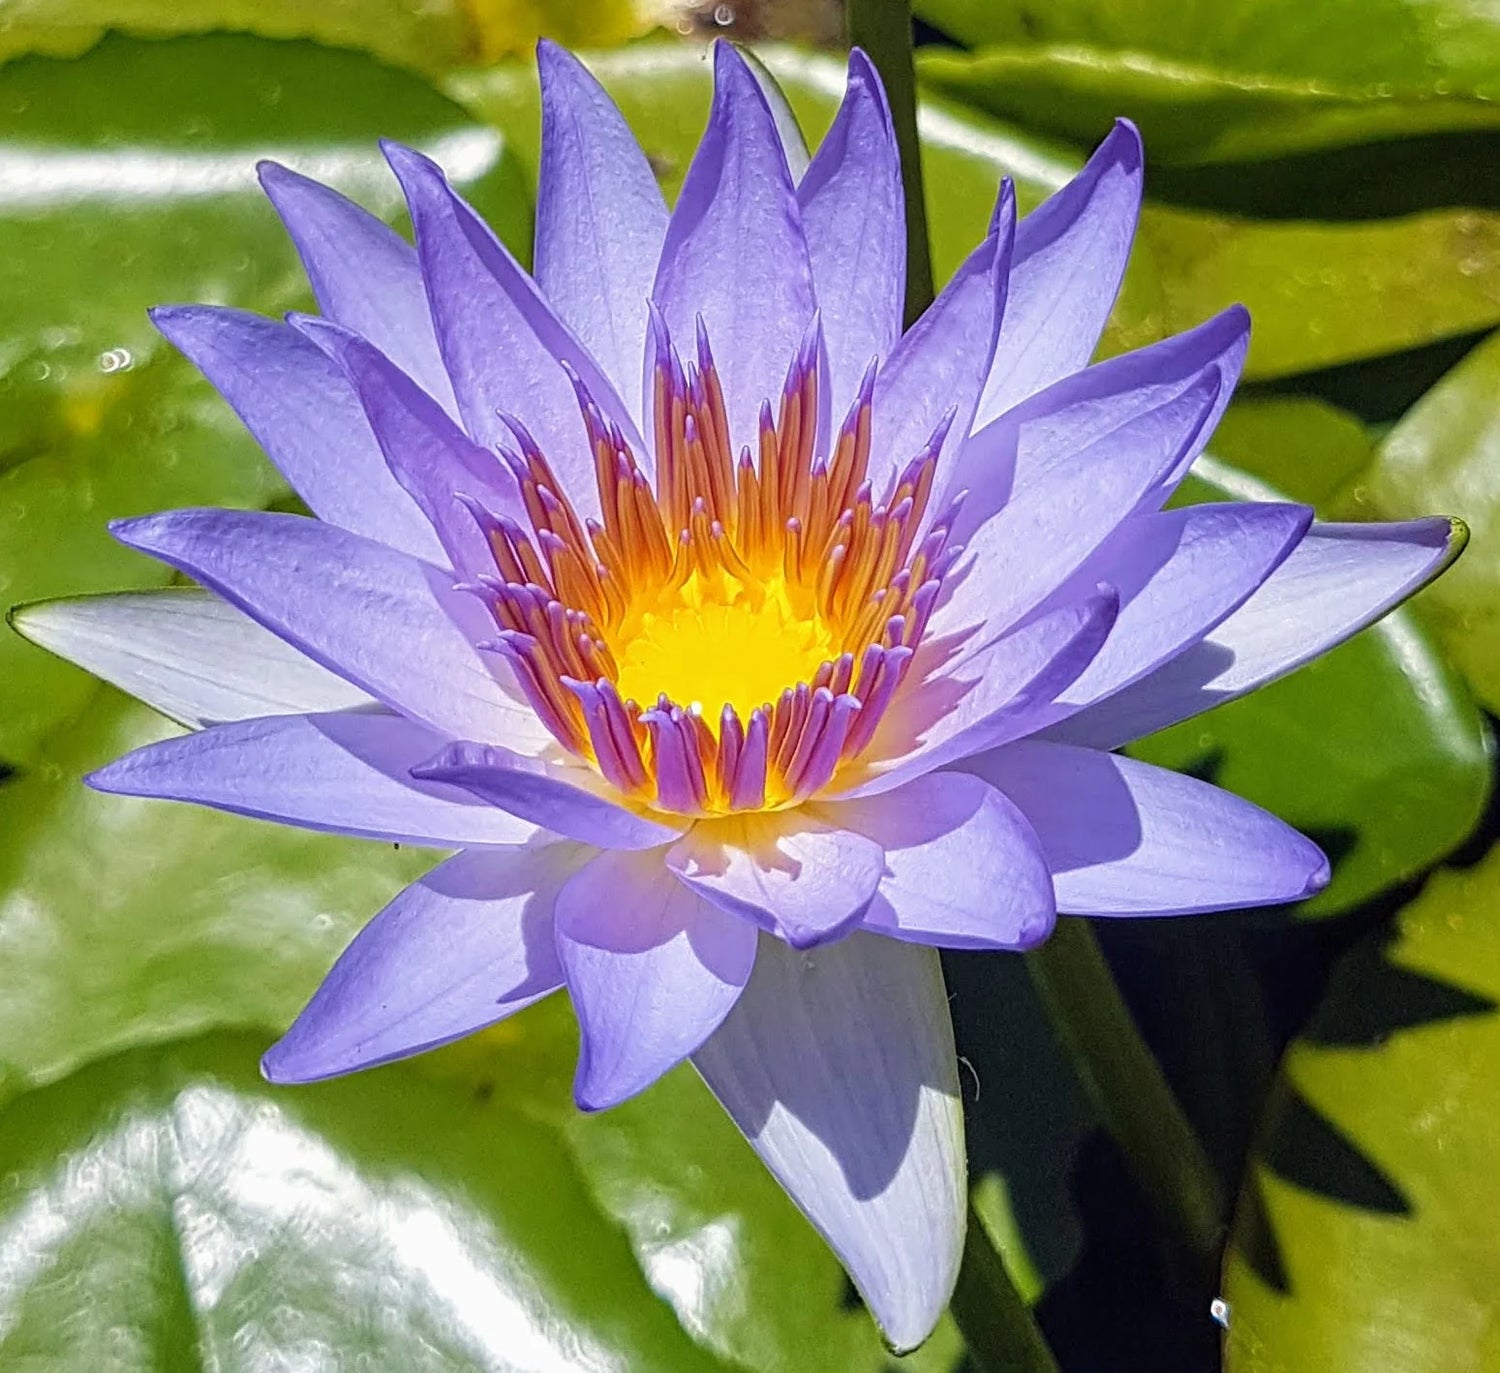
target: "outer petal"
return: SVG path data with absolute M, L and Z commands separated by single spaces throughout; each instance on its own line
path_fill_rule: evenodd
M 529 707 L 507 695 L 473 644 L 494 631 L 480 603 L 451 590 L 451 579 L 432 566 L 319 521 L 281 514 L 200 508 L 116 522 L 110 528 L 123 543 L 154 556 L 210 587 L 283 639 L 382 702 L 450 736 L 478 735 L 530 753 L 551 741 Z
M 438 403 L 372 345 L 348 330 L 314 317 L 299 316 L 291 322 L 341 367 L 357 394 L 391 472 L 432 525 L 441 542 L 449 565 L 468 578 L 495 568 L 487 538 L 459 497 L 478 499 L 491 512 L 523 520 L 527 517 L 514 477 L 498 456 L 475 445 Z
M 25 638 L 76 664 L 188 728 L 269 715 L 334 711 L 374 703 L 366 693 L 325 669 L 216 596 L 197 588 L 170 588 L 156 591 L 75 597 L 24 605 L 11 612 L 11 623 Z
M 865 799 L 820 805 L 816 811 L 831 823 L 870 838 L 884 851 L 885 875 L 861 922 L 865 929 L 899 939 L 951 948 L 1027 949 L 1044 940 L 1056 921 L 1051 877 L 1035 833 L 1015 805 L 981 779 L 958 771 L 927 774 L 896 790 Z
M 213 383 L 311 511 L 328 522 L 416 556 L 434 557 L 440 548 L 431 528 L 388 470 L 354 392 L 339 369 L 290 326 L 241 311 L 209 306 L 168 306 L 151 311 L 152 323 Z
M 491 804 L 565 836 L 605 849 L 639 850 L 661 846 L 679 837 L 686 823 L 666 814 L 651 818 L 618 804 L 603 781 L 587 767 L 551 764 L 483 744 L 464 742 L 452 744 L 414 769 L 415 777 L 461 786 Z
M 797 189 L 831 368 L 832 412 L 836 419 L 844 415 L 871 360 L 888 358 L 901 333 L 905 275 L 905 231 L 900 162 L 889 110 L 877 72 L 861 49 L 850 52 L 847 91 L 839 111 Z
M 910 675 L 876 732 L 870 748 L 871 765 L 837 799 L 874 795 L 889 791 L 946 764 L 1029 733 L 1034 722 L 1076 678 L 1099 651 L 1118 614 L 1118 599 L 1112 588 L 1102 588 L 1095 597 L 1054 611 L 951 662 L 927 664 L 940 650 L 931 640 L 912 661 Z
M 729 43 L 715 44 L 715 90 L 708 127 L 687 173 L 666 234 L 653 293 L 674 339 L 691 339 L 701 315 L 720 373 L 733 445 L 753 443 L 761 403 L 776 396 L 815 310 L 808 248 L 789 171 L 771 110 L 746 62 Z
M 1181 397 L 1189 388 L 1219 381 L 1215 398 L 1199 430 L 1140 503 L 1146 508 L 1157 510 L 1206 443 L 1238 380 L 1249 342 L 1250 322 L 1246 310 L 1236 305 L 1193 329 L 1133 352 L 1112 358 L 1062 379 L 972 435 L 949 474 L 937 474 L 943 493 L 967 490 L 968 495 L 953 525 L 953 538 L 964 541 L 1006 504 L 1113 431 Z
M 1023 220 L 1017 231 L 1009 299 L 1001 335 L 975 420 L 980 426 L 1053 382 L 1080 369 L 1092 355 L 1116 298 L 1134 235 L 1141 198 L 1143 153 L 1138 133 L 1130 122 L 1121 119 L 1076 178 Z
M 1019 491 L 971 537 L 963 563 L 949 578 L 944 599 L 931 617 L 930 632 L 938 635 L 982 624 L 988 636 L 1004 630 L 1041 604 L 1080 568 L 1133 511 L 1156 482 L 1198 438 L 1220 394 L 1220 378 L 1211 370 L 1174 398 L 1142 410 L 1081 450 L 1059 452 L 1054 464 Z
M 1008 179 L 1002 185 L 991 230 L 985 241 L 971 253 L 921 318 L 906 332 L 877 377 L 874 394 L 869 475 L 878 493 L 927 445 L 940 421 L 951 416 L 938 471 L 955 466 L 970 429 L 975 405 L 994 350 L 1006 301 L 1006 287 L 1015 229 L 1014 191 Z
M 460 787 L 413 779 L 410 771 L 443 745 L 441 736 L 400 716 L 371 712 L 269 717 L 221 725 L 140 748 L 88 776 L 89 785 L 103 792 L 183 801 L 321 831 L 443 848 L 516 843 L 532 838 L 537 827 L 482 802 Z
M 783 938 L 795 948 L 807 948 L 835 938 L 860 917 L 879 886 L 885 858 L 877 842 L 835 826 L 805 810 L 765 814 L 739 815 L 696 825 L 667 855 L 667 866 L 682 882 L 708 901 Z
M 555 954 L 552 925 L 553 905 L 558 888 L 587 856 L 587 851 L 566 843 L 458 854 L 403 891 L 355 937 L 284 1037 L 263 1056 L 262 1071 L 269 1081 L 282 1084 L 316 1081 L 402 1058 L 466 1036 L 533 1003 L 562 984 L 562 971 Z
M 1312 895 L 1328 883 L 1328 861 L 1314 844 L 1259 807 L 1200 781 L 1113 754 L 1029 740 L 968 761 L 963 765 L 1005 792 L 1019 806 L 1036 831 L 1052 871 L 1059 909 L 1065 913 L 1101 916 L 1168 915 L 1283 903 Z
M 560 363 L 571 365 L 605 415 L 619 423 L 637 454 L 642 452 L 636 422 L 593 357 L 554 312 L 531 279 L 468 204 L 453 190 L 435 163 L 415 151 L 387 142 L 383 147 L 405 193 L 416 230 L 417 245 L 439 343 L 466 430 L 482 446 L 515 443 L 502 414 L 517 418 L 533 435 L 570 497 L 585 515 L 598 515 L 593 464 L 574 388 Z
M 543 126 L 536 223 L 535 270 L 537 282 L 561 320 L 573 329 L 610 377 L 631 415 L 641 417 L 642 361 L 647 320 L 646 302 L 655 276 L 668 218 L 665 203 L 644 153 L 611 98 L 577 58 L 545 39 L 538 46 Z
M 576 1103 L 586 1111 L 610 1107 L 641 1091 L 699 1047 L 727 1016 L 748 980 L 756 957 L 757 936 L 754 927 L 721 912 L 674 880 L 663 868 L 661 852 L 600 854 L 567 883 L 557 900 L 557 949 L 583 1035 L 575 1092 Z
M 740 52 L 766 100 L 777 129 L 793 183 L 799 185 L 808 168 L 810 157 L 804 135 L 784 91 L 770 70 L 751 48 L 741 48 Z
M 1061 697 L 1070 712 L 1128 685 L 1198 640 L 1245 602 L 1292 552 L 1310 527 L 1313 512 L 1307 506 L 1237 502 L 1204 505 L 1141 516 L 1129 521 L 1080 575 L 1107 580 L 1120 590 L 1122 607 L 1114 629 L 1098 655 Z
M 947 1303 L 955 1283 L 965 1228 L 966 1173 L 956 1060 L 942 975 L 936 951 L 859 932 L 842 941 L 805 953 L 763 935 L 754 975 L 735 1009 L 693 1059 L 707 1083 L 784 1188 L 834 1249 L 890 1342 L 899 1350 L 914 1348 L 928 1336 Z
M 1289 672 L 1334 647 L 1390 610 L 1441 572 L 1462 551 L 1468 532 L 1458 521 L 1436 518 L 1394 524 L 1316 525 L 1251 598 L 1201 641 L 1131 686 L 1091 706 L 1049 731 L 1051 738 L 1103 748 L 1116 747 L 1242 695 Z
M 439 352 L 417 256 L 411 245 L 380 220 L 338 192 L 268 160 L 258 165 L 259 179 L 292 238 L 322 313 L 370 341 L 453 415 L 457 413 L 452 388 Z

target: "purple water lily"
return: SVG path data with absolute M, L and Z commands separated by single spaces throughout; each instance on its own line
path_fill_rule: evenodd
M 49 603 L 18 614 L 21 630 L 192 728 L 94 773 L 99 790 L 182 800 L 320 830 L 457 851 L 372 919 L 263 1063 L 272 1082 L 309 1082 L 407 1056 L 478 1030 L 566 986 L 583 1032 L 575 1095 L 585 1110 L 618 1104 L 688 1058 L 770 1168 L 839 1255 L 893 1345 L 925 1339 L 952 1292 L 964 1232 L 965 1165 L 954 1049 L 937 947 L 1016 950 L 1045 940 L 1059 911 L 1097 917 L 1178 914 L 1299 900 L 1329 876 L 1319 849 L 1269 814 L 1212 786 L 1115 755 L 1116 746 L 1252 690 L 1344 640 L 1437 574 L 1461 538 L 1449 520 L 1327 527 L 1301 505 L 1237 503 L 1164 510 L 1235 387 L 1250 329 L 1240 307 L 1144 350 L 1089 365 L 1121 280 L 1140 204 L 1142 153 L 1135 130 L 1122 122 L 1073 181 L 1023 220 L 1005 183 L 987 234 L 916 326 L 902 334 L 904 244 L 899 160 L 879 79 L 858 51 L 834 125 L 810 161 L 735 48 L 718 45 L 711 120 L 671 212 L 619 111 L 579 62 L 550 44 L 540 50 L 544 129 L 533 275 L 528 275 L 422 154 L 386 147 L 415 222 L 415 248 L 337 193 L 272 164 L 261 178 L 298 248 L 323 314 L 280 322 L 206 305 L 159 309 L 156 324 L 218 387 L 317 518 L 200 508 L 117 522 L 113 532 L 206 588 Z

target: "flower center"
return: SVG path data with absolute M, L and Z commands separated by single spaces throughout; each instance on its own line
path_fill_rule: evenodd
M 694 816 L 783 808 L 808 799 L 869 746 L 920 640 L 953 555 L 946 547 L 952 508 L 922 530 L 944 425 L 877 498 L 869 478 L 873 363 L 826 457 L 818 454 L 820 341 L 814 324 L 793 359 L 775 417 L 768 401 L 761 409 L 755 458 L 747 445 L 734 459 L 720 385 L 701 325 L 695 365 L 683 366 L 659 317 L 653 317 L 655 482 L 648 481 L 623 437 L 572 374 L 594 463 L 602 519 L 581 521 L 540 450 L 517 421 L 509 421 L 520 451 L 501 450 L 516 477 L 530 527 L 469 504 L 493 552 L 495 568 L 470 588 L 487 599 L 501 632 L 492 647 L 508 659 L 521 688 L 558 742 L 637 804 Z
M 624 698 L 650 702 L 663 695 L 699 716 L 717 723 L 727 706 L 743 721 L 758 707 L 770 708 L 788 685 L 812 680 L 821 664 L 839 656 L 833 632 L 811 606 L 799 612 L 784 577 L 776 576 L 763 586 L 724 577 L 725 587 L 714 587 L 697 574 L 674 596 L 638 613 L 638 625 L 619 649 L 616 687 Z

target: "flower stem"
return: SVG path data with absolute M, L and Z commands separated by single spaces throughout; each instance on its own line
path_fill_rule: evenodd
M 1009 1277 L 1005 1264 L 971 1198 L 969 1205 L 966 1238 L 958 1280 L 949 1307 L 968 1348 L 972 1367 L 980 1373 L 1058 1373 L 1058 1366 L 1031 1313 Z
M 1081 918 L 1062 918 L 1049 941 L 1026 955 L 1028 968 L 1061 1041 L 1109 1132 L 1121 1149 L 1129 1169 L 1200 1285 L 1215 1282 L 1223 1236 L 1223 1190 L 1206 1154 L 1129 1011 L 1088 922 Z
M 907 253 L 905 314 L 908 327 L 929 306 L 934 294 L 916 116 L 916 96 L 909 0 L 845 0 L 849 42 L 863 48 L 879 71 L 889 101 L 900 157 L 904 189 Z

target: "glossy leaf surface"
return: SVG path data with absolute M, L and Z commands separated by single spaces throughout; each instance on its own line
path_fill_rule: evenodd
M 1378 937 L 1354 950 L 1339 968 L 1320 1011 L 1289 1055 L 1240 1211 L 1225 1279 L 1231 1315 L 1226 1364 L 1231 1373 L 1296 1373 L 1309 1368 L 1352 1373 L 1378 1368 L 1398 1373 L 1479 1373 L 1500 1359 L 1500 1333 L 1491 1317 L 1500 1248 L 1494 1122 L 1500 1110 L 1500 926 L 1493 917 L 1500 895 L 1500 857 L 1492 855 L 1471 871 L 1442 871 L 1401 915 L 1390 942 Z

